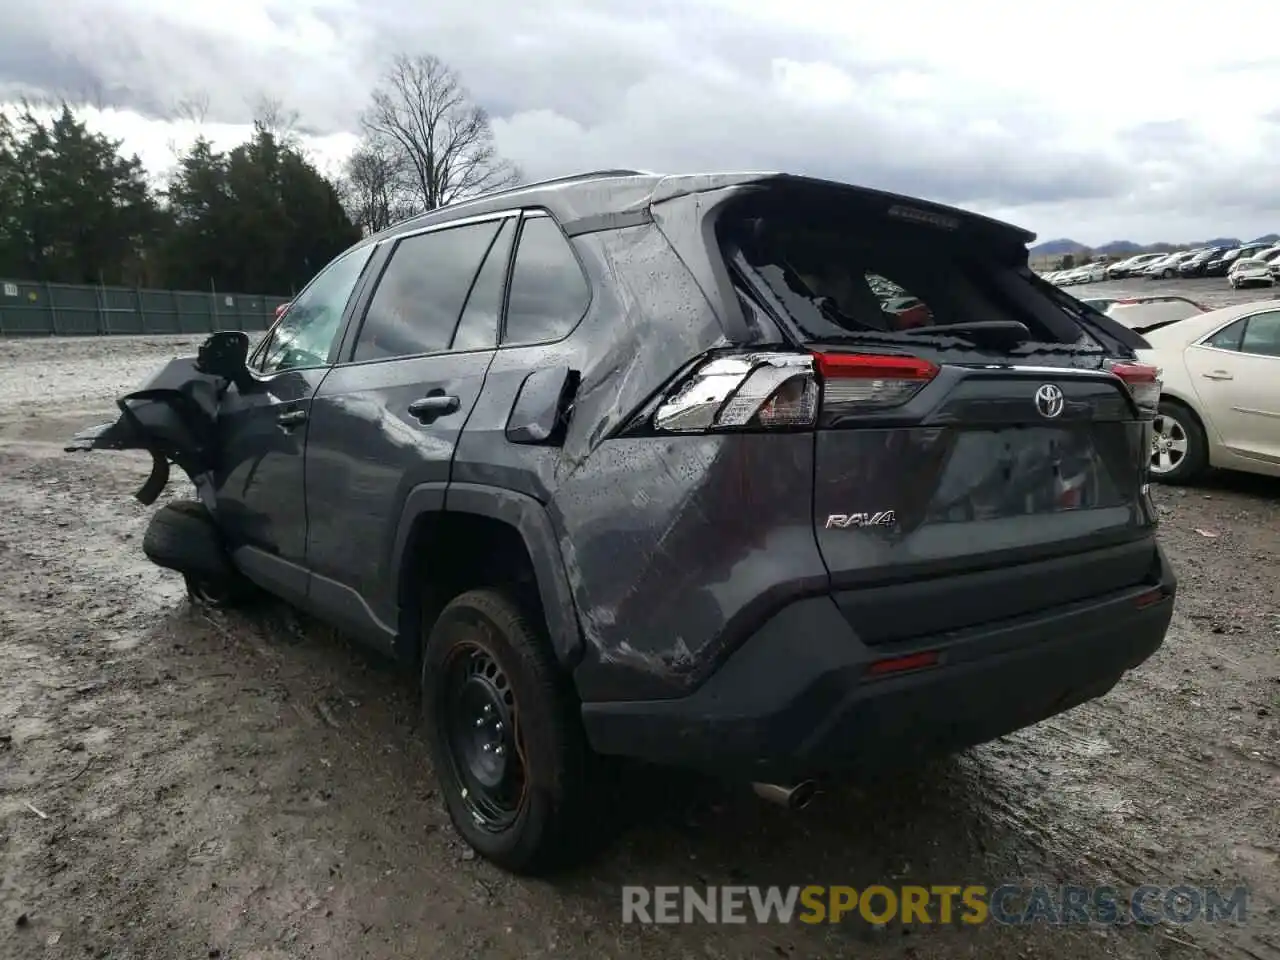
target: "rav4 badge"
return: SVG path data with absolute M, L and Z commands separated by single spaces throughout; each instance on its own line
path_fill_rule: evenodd
M 896 519 L 894 510 L 885 510 L 872 513 L 864 512 L 845 515 L 841 514 L 832 514 L 827 517 L 826 528 L 846 529 L 852 527 L 892 526 Z

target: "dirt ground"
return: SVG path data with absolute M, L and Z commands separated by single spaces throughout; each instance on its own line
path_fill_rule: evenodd
M 798 815 L 765 805 L 740 785 L 707 784 L 636 770 L 632 825 L 596 865 L 551 883 L 513 879 L 469 855 L 448 825 L 418 736 L 411 682 L 326 629 L 277 606 L 249 615 L 206 615 L 189 608 L 176 578 L 147 564 L 139 548 L 149 511 L 130 498 L 147 465 L 131 454 L 64 454 L 60 443 L 76 428 L 109 418 L 112 398 L 192 341 L 132 339 L 0 342 L 0 956 L 134 958 L 578 958 L 909 957 L 918 958 L 1279 957 L 1280 941 L 1280 483 L 1233 476 L 1192 491 L 1158 491 L 1164 539 L 1182 581 L 1174 625 L 1163 649 L 1107 697 L 1001 741 L 892 780 L 833 790 Z M 953 927 L 622 925 L 619 898 L 622 884 L 998 883 L 1028 878 L 1050 883 L 1250 886 L 1247 922 L 1153 928 Z

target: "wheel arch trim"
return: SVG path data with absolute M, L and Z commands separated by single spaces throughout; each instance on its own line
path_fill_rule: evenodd
M 396 530 L 391 567 L 400 579 L 396 586 L 398 606 L 403 610 L 404 569 L 412 533 L 421 519 L 432 513 L 479 516 L 498 521 L 514 529 L 521 539 L 530 558 L 552 648 L 557 662 L 570 671 L 581 660 L 584 644 L 576 606 L 554 526 L 544 505 L 533 497 L 503 488 L 473 483 L 425 483 L 412 489 L 406 498 Z

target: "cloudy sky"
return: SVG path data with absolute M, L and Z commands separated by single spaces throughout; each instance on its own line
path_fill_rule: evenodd
M 222 142 L 235 143 L 263 95 L 298 111 L 316 157 L 331 165 L 350 149 L 367 94 L 393 54 L 430 52 L 450 63 L 493 117 L 499 149 L 534 178 L 611 165 L 656 170 L 784 169 L 895 189 L 995 214 L 1034 229 L 1042 238 L 1173 240 L 1280 232 L 1280 5 L 1222 7 L 1184 0 L 1145 4 L 1075 0 L 1071 3 L 915 0 L 646 0 L 435 0 L 17 0 L 0 5 L 0 102 L 32 93 L 95 101 L 91 122 L 125 141 L 156 172 L 172 162 L 172 147 L 190 141 L 194 126 L 173 120 L 177 103 L 194 98 L 207 102 L 203 130 Z

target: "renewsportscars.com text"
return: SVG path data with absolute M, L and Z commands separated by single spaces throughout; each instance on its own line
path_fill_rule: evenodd
M 1245 887 L 1222 889 L 1180 885 L 1169 887 L 1145 885 L 1134 888 L 1008 884 L 996 886 L 948 885 L 869 886 L 860 890 L 851 886 L 760 886 L 658 887 L 624 886 L 622 890 L 623 923 L 653 924 L 708 923 L 837 923 L 859 919 L 872 924 L 951 924 L 978 925 L 992 922 L 1005 925 L 1141 924 L 1245 921 L 1248 893 Z

